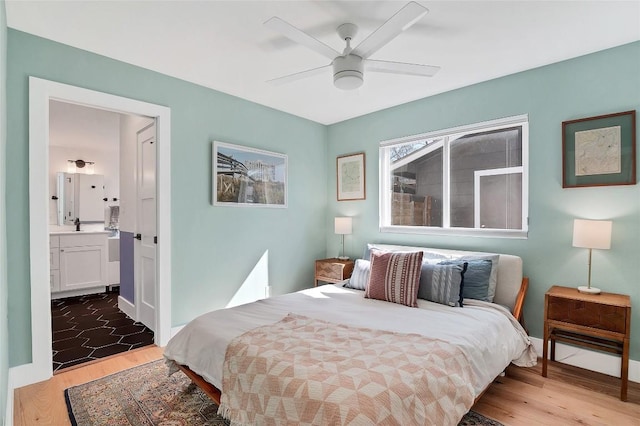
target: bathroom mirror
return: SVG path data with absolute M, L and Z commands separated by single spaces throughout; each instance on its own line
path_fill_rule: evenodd
M 104 201 L 104 176 L 100 175 L 58 172 L 57 177 L 57 188 L 58 198 L 57 203 L 58 225 L 73 225 L 77 217 L 82 223 L 89 222 L 104 222 L 105 218 Z

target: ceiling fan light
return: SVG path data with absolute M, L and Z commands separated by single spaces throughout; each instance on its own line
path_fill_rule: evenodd
M 338 88 L 344 90 L 353 90 L 358 88 L 362 86 L 363 82 L 363 78 L 362 73 L 354 70 L 348 70 L 346 71 L 342 71 L 334 75 L 334 85 Z
M 344 90 L 353 90 L 359 88 L 363 83 L 363 62 L 362 58 L 356 55 L 349 54 L 344 56 L 336 57 L 333 62 L 334 82 L 335 87 Z

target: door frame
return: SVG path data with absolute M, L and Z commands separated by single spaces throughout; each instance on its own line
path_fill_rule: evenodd
M 170 176 L 171 157 L 171 108 L 29 76 L 29 180 L 30 260 L 32 363 L 24 366 L 16 377 L 20 377 L 17 387 L 48 379 L 53 376 L 52 359 L 52 341 L 50 304 L 49 225 L 49 103 L 51 99 L 115 112 L 145 116 L 155 118 L 157 129 L 156 186 L 157 225 L 158 239 L 156 263 L 156 323 L 155 344 L 164 347 L 170 338 L 171 326 L 171 184 Z

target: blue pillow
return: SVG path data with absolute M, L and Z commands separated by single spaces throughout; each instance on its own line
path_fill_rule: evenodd
M 492 302 L 493 298 L 490 293 L 490 282 L 493 264 L 492 260 L 488 259 L 478 259 L 474 260 L 465 260 L 467 267 L 464 277 L 464 286 L 462 292 L 462 297 L 465 299 L 473 299 Z M 454 261 L 446 261 L 439 264 L 448 264 L 457 263 Z
M 466 262 L 452 262 L 435 264 L 430 262 L 423 262 L 421 272 L 420 283 L 418 291 L 418 298 L 454 307 L 462 307 L 462 290 L 465 284 L 465 271 L 467 266 Z
M 489 282 L 488 294 L 485 301 L 493 302 L 495 295 L 497 284 L 497 275 L 499 260 L 499 254 L 491 254 L 489 255 L 467 255 L 455 259 L 458 261 L 464 261 L 468 262 L 474 260 L 490 260 L 492 263 L 491 272 Z

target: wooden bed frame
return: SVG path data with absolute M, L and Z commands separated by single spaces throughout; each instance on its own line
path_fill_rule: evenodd
M 184 365 L 176 364 L 179 369 L 191 379 L 193 383 L 197 385 L 209 398 L 219 405 L 220 403 L 221 391 L 207 381 L 201 376 L 193 371 L 188 367 Z M 513 311 L 513 315 L 524 327 L 523 306 L 525 298 L 527 293 L 529 281 L 527 277 L 523 277 L 521 285 L 515 303 Z M 475 399 L 474 403 L 480 399 L 486 390 L 486 389 Z
M 205 394 L 217 404 L 219 405 L 220 403 L 221 392 L 216 387 L 212 385 L 199 375 L 191 370 L 188 366 L 182 365 L 176 363 L 177 367 L 191 379 L 193 383 L 197 385 Z

